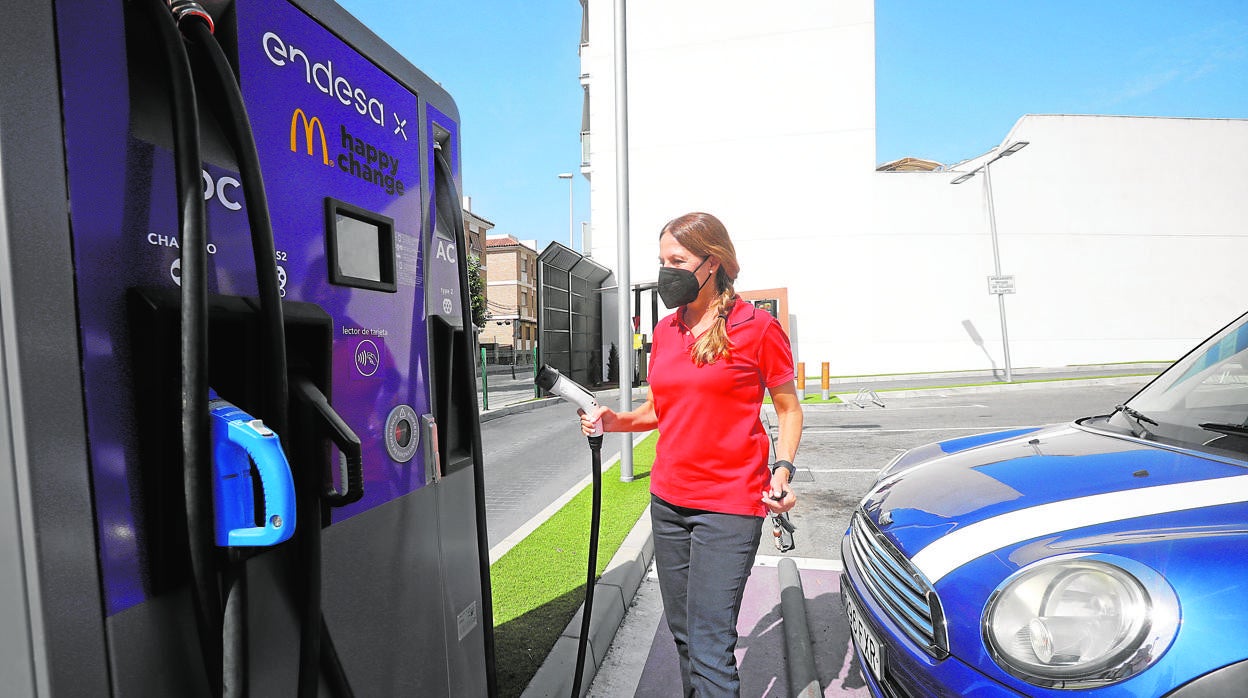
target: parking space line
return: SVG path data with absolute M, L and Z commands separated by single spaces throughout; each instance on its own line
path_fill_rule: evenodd
M 923 432 L 960 431 L 971 431 L 987 433 L 1014 429 L 1029 428 L 1037 425 L 1016 425 L 1018 426 L 961 427 L 914 428 L 893 429 L 875 428 L 816 429 L 803 429 L 803 435 L 812 434 L 847 434 L 870 433 L 900 433 Z
M 764 567 L 777 567 L 781 559 L 792 559 L 800 570 L 843 571 L 844 565 L 840 559 L 813 558 L 796 556 L 785 556 L 755 555 L 755 566 Z
M 921 406 L 911 406 L 895 407 L 891 406 L 886 408 L 864 407 L 862 411 L 874 411 L 877 409 L 886 409 L 890 412 L 908 410 L 929 410 L 952 409 L 981 408 L 986 408 L 988 405 L 976 404 L 937 405 Z M 803 408 L 818 411 L 826 405 L 815 404 L 807 404 L 803 403 Z M 837 406 L 836 411 L 846 411 L 843 407 Z M 882 398 L 888 397 L 886 393 Z M 832 410 L 822 410 L 825 411 L 834 411 Z

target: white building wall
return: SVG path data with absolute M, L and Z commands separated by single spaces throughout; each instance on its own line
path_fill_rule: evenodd
M 631 282 L 653 281 L 657 275 L 657 235 L 664 222 L 689 211 L 704 210 L 721 217 L 734 237 L 743 266 L 739 288 L 793 285 L 789 265 L 817 253 L 815 233 L 828 229 L 865 228 L 870 216 L 870 173 L 874 166 L 874 7 L 869 0 L 830 3 L 820 0 L 767 3 L 738 0 L 631 0 L 628 4 Z M 617 268 L 613 39 L 613 3 L 609 0 L 590 0 L 590 45 L 582 53 L 582 72 L 589 74 L 591 102 L 591 175 L 592 257 L 607 268 Z M 799 222 L 791 212 L 805 202 L 820 202 L 820 220 Z M 614 294 L 607 294 L 606 335 L 615 335 Z M 798 294 L 793 310 L 802 314 L 811 294 Z
M 1133 360 L 1171 360 L 1248 308 L 1248 277 L 1242 270 L 1248 247 L 1248 162 L 1231 155 L 1248 149 L 1248 120 L 1164 119 L 1097 116 L 1031 116 L 1021 119 L 1006 140 L 1031 142 L 1024 150 L 993 165 L 993 184 L 1003 269 L 1018 276 L 1018 294 L 1008 298 L 1011 349 L 1019 366 Z
M 813 365 L 829 360 L 836 374 L 1002 368 L 1003 356 L 997 298 L 986 290 L 993 265 L 983 174 L 951 187 L 953 177 L 984 162 L 980 157 L 953 173 L 883 173 L 874 171 L 874 27 L 871 1 L 782 3 L 631 0 L 629 12 L 631 282 L 653 281 L 657 273 L 657 232 L 666 220 L 690 210 L 709 210 L 727 223 L 743 265 L 738 290 L 788 287 L 793 336 L 799 359 Z M 1027 148 L 990 165 L 1002 272 L 1016 277 L 1017 293 L 1005 297 L 1012 365 L 1016 367 L 1172 359 L 1248 307 L 1248 278 L 1240 268 L 1248 255 L 1248 160 L 1235 156 L 1248 148 L 1248 121 L 1044 115 L 1023 117 L 1002 142 L 1029 141 Z M 612 2 L 590 0 L 590 46 L 583 55 L 591 86 L 593 258 L 608 267 L 616 268 Z M 615 335 L 615 319 L 606 317 L 604 335 Z
M 1224 155 L 1248 147 L 1248 121 L 1049 115 L 1023 116 L 1003 142 L 1028 141 L 1027 147 L 990 165 L 1002 274 L 1015 276 L 1016 293 L 1004 296 L 1012 366 L 1021 367 L 1132 361 L 1170 361 L 1248 308 L 1248 277 L 1241 268 L 1248 250 L 1248 162 Z M 987 277 L 994 273 L 984 174 L 958 185 L 949 184 L 957 175 L 982 163 L 978 158 L 956 172 L 871 174 L 876 184 L 874 216 L 869 230 L 844 236 L 836 256 L 859 262 L 841 266 L 824 287 L 831 291 L 817 321 L 841 329 L 841 339 L 798 337 L 807 361 L 828 360 L 843 374 L 1004 367 L 997 297 L 988 294 Z

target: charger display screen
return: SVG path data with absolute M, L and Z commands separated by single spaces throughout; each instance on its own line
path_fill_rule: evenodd
M 375 224 L 339 213 L 336 217 L 335 233 L 337 240 L 339 270 L 345 276 L 377 282 L 381 282 L 380 243 L 381 229 Z
M 334 284 L 388 292 L 396 292 L 394 223 L 392 219 L 331 198 L 326 198 L 326 239 L 330 281 Z

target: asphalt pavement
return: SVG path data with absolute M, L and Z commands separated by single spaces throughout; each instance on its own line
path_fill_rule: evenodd
M 788 653 L 778 629 L 783 623 L 775 567 L 786 556 L 797 563 L 821 695 L 867 695 L 851 650 L 839 602 L 840 539 L 854 507 L 873 482 L 875 472 L 901 451 L 933 441 L 1011 427 L 1063 422 L 1082 416 L 1106 413 L 1143 386 L 1164 363 L 1013 370 L 1014 384 L 994 384 L 992 371 L 842 379 L 831 387 L 846 403 L 805 405 L 805 423 L 795 483 L 800 502 L 792 513 L 797 549 L 782 555 L 766 534 L 759 549 L 759 562 L 748 586 L 739 631 L 738 657 L 744 686 L 754 695 L 788 695 Z M 588 453 L 572 407 L 554 398 L 533 399 L 531 382 L 506 384 L 491 377 L 490 409 L 482 412 L 488 530 L 493 560 L 589 482 Z M 601 583 L 612 596 L 602 603 L 596 595 L 591 643 L 594 658 L 589 696 L 661 695 L 680 686 L 669 634 L 663 624 L 656 579 L 649 567 L 649 518 L 644 514 L 620 555 L 610 563 Z M 525 695 L 568 695 L 578 616 L 531 684 Z M 603 453 L 604 468 L 616 458 L 625 439 L 608 436 Z M 618 401 L 618 390 L 598 394 L 602 401 Z M 820 385 L 807 381 L 806 394 L 820 393 Z M 634 400 L 643 398 L 645 388 L 633 388 Z M 764 407 L 764 420 L 774 424 L 774 416 Z

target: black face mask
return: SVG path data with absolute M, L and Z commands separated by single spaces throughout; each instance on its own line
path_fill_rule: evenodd
M 699 284 L 695 274 L 707 261 L 708 257 L 692 271 L 673 267 L 664 267 L 660 268 L 657 281 L 657 289 L 661 299 L 666 307 L 670 309 L 685 305 L 695 300 L 706 281 Z

